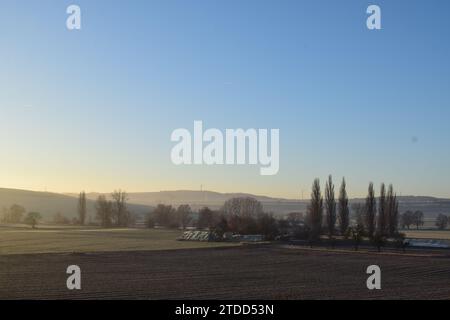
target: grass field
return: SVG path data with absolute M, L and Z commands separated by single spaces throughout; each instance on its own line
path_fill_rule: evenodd
M 63 228 L 47 227 L 34 230 L 27 228 L 22 228 L 0 227 L 0 255 L 11 254 L 54 253 L 120 251 L 163 250 L 197 248 L 226 246 L 232 246 L 236 244 L 222 243 L 195 242 L 177 241 L 175 240 L 182 232 L 174 230 L 152 229 L 108 229 L 86 228 Z

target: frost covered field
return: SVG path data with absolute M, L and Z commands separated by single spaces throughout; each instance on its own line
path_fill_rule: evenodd
M 40 227 L 34 231 L 29 228 L 22 228 L 0 227 L 0 255 L 11 254 L 52 253 L 91 252 L 142 250 L 164 250 L 207 247 L 228 246 L 232 244 L 199 242 L 185 242 L 175 241 L 181 232 L 174 230 L 152 229 L 102 229 L 82 227 L 71 228 L 57 227 Z
M 6 299 L 225 299 L 448 299 L 450 295 L 450 258 L 447 252 L 438 256 L 339 252 L 293 249 L 270 246 L 243 246 L 237 247 L 155 251 L 133 251 L 74 254 L 50 254 L 4 255 L 0 257 L 0 298 Z M 66 267 L 74 263 L 81 268 L 81 290 L 70 291 L 66 287 Z M 373 264 L 380 265 L 382 289 L 370 291 L 366 286 L 366 267 Z

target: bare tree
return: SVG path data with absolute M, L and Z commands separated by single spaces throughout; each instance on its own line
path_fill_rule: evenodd
M 5 207 L 2 208 L 3 214 L 1 220 L 2 222 L 7 223 L 20 223 L 22 220 L 26 211 L 26 209 L 22 206 L 15 204 L 13 204 L 9 209 Z
M 242 197 L 240 198 L 234 198 L 227 200 L 224 204 L 222 208 L 222 212 L 227 216 L 233 216 L 233 215 L 241 217 L 251 217 L 256 218 L 259 214 L 263 213 L 263 208 L 261 203 L 257 200 L 253 198 L 249 197 Z
M 189 205 L 181 205 L 177 208 L 176 215 L 177 213 L 178 226 L 184 230 L 192 219 L 192 211 Z
M 153 212 L 154 219 L 155 223 L 159 226 L 170 228 L 176 228 L 178 227 L 178 223 L 176 215 L 176 209 L 171 206 L 172 205 L 167 205 L 159 204 L 155 209 Z
M 257 224 L 258 232 L 264 235 L 265 239 L 268 240 L 273 240 L 276 236 L 278 233 L 278 226 L 276 221 L 272 214 L 263 213 L 258 216 L 257 220 Z
M 320 188 L 320 179 L 315 179 L 313 183 L 311 196 L 311 200 L 310 205 L 308 209 L 308 217 L 307 222 L 311 231 L 310 238 L 311 241 L 320 239 L 322 225 L 323 205 L 323 200 Z
M 402 228 L 406 228 L 409 230 L 411 225 L 415 224 L 414 223 L 414 214 L 413 212 L 408 210 L 401 215 L 400 219 Z
M 229 231 L 229 228 L 227 220 L 225 217 L 226 216 L 221 215 L 218 220 L 214 228 L 214 231 L 221 237 L 222 237 L 224 233 Z
M 435 224 L 438 228 L 440 230 L 444 230 L 446 229 L 448 225 L 449 219 L 446 215 L 440 214 L 439 214 L 436 219 L 436 223 Z
M 130 214 L 127 209 L 126 204 L 128 200 L 128 196 L 126 192 L 119 189 L 120 190 L 115 190 L 111 195 L 113 199 L 113 208 L 114 214 L 116 221 L 117 226 L 125 227 L 129 225 L 130 219 Z
M 97 198 L 96 205 L 96 219 L 99 220 L 102 227 L 108 228 L 112 226 L 113 206 L 111 201 L 108 201 L 104 195 L 102 195 Z
M 222 207 L 221 211 L 228 224 L 228 229 L 231 231 L 243 234 L 251 234 L 256 233 L 258 229 L 256 218 L 263 213 L 263 207 L 261 203 L 257 200 L 253 198 L 249 197 L 241 197 L 239 198 L 233 198 L 226 201 Z
M 365 209 L 365 222 L 367 233 L 369 237 L 369 238 L 373 238 L 375 230 L 375 222 L 376 206 L 376 202 L 373 184 L 374 183 L 370 182 L 368 190 L 368 194 L 366 198 Z
M 78 209 L 79 223 L 84 226 L 86 217 L 87 212 L 86 205 L 86 195 L 84 191 L 82 191 L 81 193 L 80 191 L 78 202 Z
M 414 226 L 415 224 L 418 231 L 419 229 L 419 227 L 424 225 L 424 215 L 422 211 L 418 210 L 416 211 L 415 211 L 413 216 Z
M 207 207 L 203 207 L 199 212 L 199 217 L 197 223 L 197 227 L 200 229 L 208 228 L 212 228 L 214 225 L 214 212 L 210 209 Z
M 36 227 L 36 226 L 42 218 L 41 214 L 38 212 L 29 212 L 26 217 L 24 221 L 27 224 L 31 225 L 31 226 L 34 230 Z
M 340 229 L 340 233 L 341 235 L 345 235 L 349 227 L 349 217 L 348 196 L 346 190 L 346 185 L 345 178 L 343 178 L 341 184 L 339 197 L 338 204 L 339 202 L 338 211 L 338 216 Z
M 329 175 L 328 180 L 325 187 L 325 203 L 326 219 L 328 235 L 330 239 L 333 237 L 335 229 L 336 219 L 336 203 L 335 198 L 334 185 L 332 181 L 332 177 L 333 176 Z

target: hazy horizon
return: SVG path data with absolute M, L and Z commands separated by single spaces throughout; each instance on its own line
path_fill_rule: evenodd
M 237 190 L 228 192 L 224 192 L 215 190 L 203 189 L 204 190 L 186 189 L 156 190 L 138 191 L 128 190 L 117 188 L 107 191 L 85 190 L 85 189 L 78 191 L 64 191 L 64 192 L 48 190 L 38 190 L 18 188 L 10 188 L 2 186 L 1 185 L 0 189 L 23 191 L 50 193 L 64 195 L 77 196 L 82 191 L 86 192 L 86 194 L 109 194 L 116 190 L 120 190 L 124 191 L 128 194 L 151 193 L 176 192 L 207 192 L 223 194 L 247 194 L 260 197 L 266 197 L 276 199 L 286 200 L 291 201 L 310 201 L 310 192 L 305 192 L 302 199 L 301 193 L 298 197 L 290 198 L 279 196 L 273 196 L 265 194 Z M 431 197 L 439 199 L 450 199 L 450 197 L 438 197 L 430 195 L 424 194 L 400 194 L 400 193 L 396 196 L 403 197 Z M 360 196 L 350 196 L 349 199 L 363 199 L 368 195 L 362 195 Z M 376 198 L 380 195 L 376 194 Z M 336 194 L 337 197 L 337 191 Z

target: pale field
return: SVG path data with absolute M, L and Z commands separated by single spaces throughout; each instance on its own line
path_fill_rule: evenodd
M 429 239 L 431 239 L 450 240 L 450 230 L 441 230 L 443 231 L 437 230 L 405 230 L 400 232 L 405 233 L 406 237 L 410 238 Z
M 27 228 L 22 228 L 0 227 L 0 255 L 13 254 L 56 253 L 130 251 L 183 249 L 232 246 L 237 244 L 224 243 L 180 241 L 175 241 L 182 231 L 158 229 L 109 229 L 87 228 L 56 228 L 47 227 L 34 230 Z

